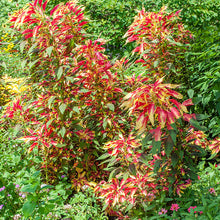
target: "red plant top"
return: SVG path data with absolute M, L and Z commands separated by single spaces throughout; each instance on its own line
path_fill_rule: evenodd
M 127 42 L 131 42 L 136 41 L 137 47 L 133 50 L 134 54 L 136 52 L 140 54 L 141 58 L 136 61 L 136 63 L 142 63 L 149 71 L 150 69 L 153 76 L 163 76 L 166 70 L 170 69 L 179 53 L 183 51 L 182 45 L 189 42 L 190 33 L 184 29 L 183 24 L 179 22 L 179 15 L 180 11 L 173 13 L 169 14 L 165 12 L 166 8 L 164 6 L 158 13 L 152 12 L 146 12 L 143 8 L 136 17 L 130 28 L 127 32 L 124 37 L 128 37 Z

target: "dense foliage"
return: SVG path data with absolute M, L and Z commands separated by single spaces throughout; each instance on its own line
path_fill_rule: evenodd
M 114 0 L 105 2 L 98 0 L 80 0 L 80 3 L 84 5 L 87 13 L 92 21 L 88 25 L 88 30 L 92 35 L 91 37 L 95 36 L 110 40 L 107 44 L 106 48 L 107 48 L 106 52 L 114 56 L 123 56 L 123 54 L 129 54 L 134 46 L 130 44 L 125 44 L 126 40 L 123 36 L 128 28 L 131 24 L 136 13 L 136 9 L 141 10 L 143 6 L 148 11 L 159 11 L 162 6 L 167 5 L 169 10 L 181 11 L 180 16 L 184 24 L 193 35 L 193 40 L 190 41 L 190 51 L 183 54 L 180 62 L 182 71 L 180 72 L 176 72 L 176 77 L 169 80 L 175 83 L 181 83 L 183 86 L 182 92 L 186 95 L 186 91 L 189 90 L 190 98 L 194 97 L 194 101 L 197 105 L 195 110 L 200 113 L 205 113 L 213 119 L 204 121 L 210 131 L 210 135 L 216 136 L 220 133 L 219 126 L 220 115 L 219 112 L 219 57 L 219 30 L 220 26 L 219 21 L 220 16 L 219 11 L 220 4 L 218 0 L 211 0 L 207 1 L 203 0 L 197 1 L 191 0 L 187 1 L 175 0 L 161 0 L 155 1 L 151 0 L 141 1 L 116 1 Z M 209 107 L 210 105 L 214 107 L 211 110 Z M 174 67 L 172 71 L 176 71 Z
M 141 1 L 110 1 L 101 5 L 101 1 L 48 1 L 36 0 L 23 6 L 15 12 L 11 12 L 4 35 L 1 40 L 1 72 L 3 76 L 1 83 L 1 112 L 0 155 L 1 159 L 0 190 L 0 215 L 7 219 L 107 219 L 113 217 L 120 219 L 218 219 L 220 215 L 219 180 L 219 153 L 220 149 L 219 128 L 219 89 L 218 32 L 219 24 L 217 10 L 218 2 L 188 1 L 183 4 L 179 1 L 145 1 L 142 5 Z M 12 1 L 11 5 L 19 6 L 18 2 Z M 212 30 L 213 38 L 208 37 Z M 183 83 L 182 87 L 175 83 Z M 106 19 L 110 14 L 112 19 Z M 202 12 L 202 16 L 197 15 Z M 85 15 L 90 17 L 91 21 Z

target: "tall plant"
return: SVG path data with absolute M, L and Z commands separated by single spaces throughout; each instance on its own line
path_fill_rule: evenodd
M 46 9 L 47 1 L 44 2 L 36 0 L 34 3 L 30 3 L 27 7 L 15 13 L 11 18 L 12 26 L 20 32 L 24 39 L 20 46 L 21 52 L 28 58 L 23 61 L 23 65 L 28 67 L 30 74 L 29 82 L 32 89 L 29 94 L 17 100 L 16 104 L 13 104 L 7 108 L 7 116 L 18 122 L 21 116 L 27 127 L 24 131 L 24 135 L 21 139 L 31 144 L 29 150 L 30 151 L 37 147 L 39 151 L 44 157 L 44 161 L 43 165 L 47 179 L 51 177 L 53 182 L 57 175 L 65 169 L 75 188 L 78 189 L 90 181 L 103 178 L 106 174 L 97 169 L 97 164 L 94 159 L 99 155 L 100 151 L 99 145 L 103 142 L 113 137 L 114 133 L 121 129 L 125 128 L 124 121 L 119 120 L 123 115 L 119 106 L 118 101 L 122 95 L 122 90 L 120 87 L 120 80 L 111 71 L 112 65 L 105 54 L 104 56 L 103 40 L 99 39 L 93 42 L 87 38 L 86 34 L 82 27 L 88 22 L 84 17 L 82 7 L 78 6 L 75 1 L 57 5 L 48 13 Z
M 135 62 L 145 67 L 148 75 L 143 77 L 143 83 L 129 93 L 123 98 L 122 107 L 129 111 L 129 115 L 133 116 L 135 120 L 131 124 L 131 133 L 126 135 L 119 136 L 119 139 L 108 142 L 104 147 L 108 152 L 99 159 L 109 158 L 105 161 L 108 163 L 107 168 L 111 173 L 107 182 L 103 181 L 96 187 L 96 191 L 100 197 L 104 199 L 108 211 L 115 212 L 122 218 L 134 215 L 140 217 L 145 214 L 141 211 L 142 209 L 149 210 L 148 206 L 164 191 L 171 195 L 176 194 L 180 195 L 186 187 L 190 186 L 193 179 L 197 178 L 195 165 L 200 156 L 204 156 L 207 143 L 206 138 L 202 131 L 198 133 L 195 129 L 202 129 L 196 119 L 195 114 L 189 114 L 187 107 L 193 105 L 191 98 L 181 103 L 179 100 L 183 98 L 181 94 L 174 90 L 179 86 L 168 83 L 163 83 L 168 67 L 177 64 L 176 60 L 181 50 L 184 51 L 183 46 L 188 43 L 190 33 L 184 29 L 178 18 L 178 12 L 174 13 L 166 13 L 165 8 L 157 13 L 140 11 L 125 36 L 128 36 L 127 41 L 136 41 L 136 47 L 133 51 L 141 54 L 142 58 Z M 156 214 L 148 211 L 148 216 Z

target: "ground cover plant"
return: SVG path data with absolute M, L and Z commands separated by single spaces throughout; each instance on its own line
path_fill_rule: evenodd
M 124 36 L 126 42 L 132 50 L 130 56 L 112 60 L 106 53 L 107 41 L 101 38 L 91 37 L 91 29 L 88 25 L 89 20 L 84 16 L 84 8 L 75 1 L 63 2 L 53 7 L 54 2 L 35 0 L 12 14 L 9 19 L 10 27 L 13 31 L 21 67 L 20 71 L 25 73 L 25 77 L 15 94 L 9 87 L 3 87 L 14 95 L 13 101 L 9 102 L 12 97 L 3 98 L 1 112 L 1 168 L 2 172 L 0 180 L 0 213 L 3 218 L 24 219 L 109 219 L 113 218 L 124 219 L 219 219 L 220 209 L 212 203 L 219 204 L 219 174 L 218 157 L 220 149 L 220 140 L 217 135 L 213 140 L 209 135 L 209 130 L 199 122 L 207 117 L 195 111 L 192 92 L 188 91 L 189 99 L 182 95 L 180 85 L 174 84 L 175 80 L 179 83 L 179 76 L 185 72 L 184 55 L 190 53 L 191 43 L 194 39 L 193 33 L 185 28 L 180 18 L 181 10 L 171 11 L 165 6 L 155 11 L 139 10 Z M 7 65 L 2 64 L 2 72 L 6 71 Z

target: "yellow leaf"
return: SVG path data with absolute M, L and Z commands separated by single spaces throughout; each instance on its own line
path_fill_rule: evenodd
M 76 167 L 76 172 L 77 170 L 78 176 L 83 170 L 83 168 L 80 168 Z
M 96 187 L 97 183 L 95 182 L 89 182 L 89 185 L 92 187 Z

